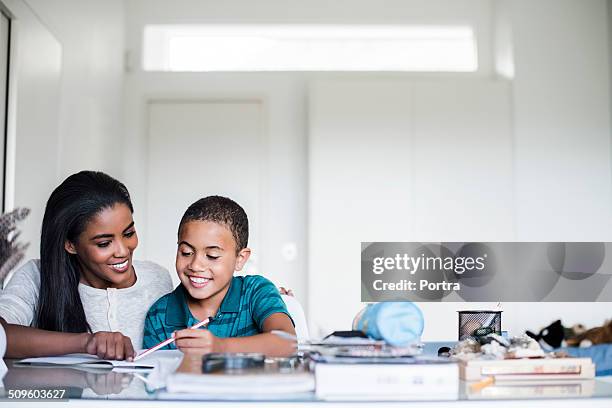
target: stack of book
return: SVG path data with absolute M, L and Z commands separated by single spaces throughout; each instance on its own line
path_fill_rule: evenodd
M 261 367 L 227 370 L 222 368 L 213 372 L 202 372 L 203 355 L 189 353 L 184 355 L 183 360 L 174 373 L 170 374 L 165 381 L 166 389 L 158 394 L 159 399 L 200 399 L 223 400 L 288 400 L 292 399 L 301 400 L 310 400 L 314 389 L 314 378 L 307 368 L 301 365 L 286 369 L 280 368 L 271 360 Z M 229 353 L 227 358 L 232 358 Z

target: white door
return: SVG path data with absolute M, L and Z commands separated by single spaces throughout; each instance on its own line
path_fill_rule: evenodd
M 9 65 L 9 44 L 10 20 L 7 16 L 0 12 L 0 135 L 0 207 L 0 212 L 7 211 L 5 199 L 5 174 L 6 162 L 5 147 L 7 142 L 6 127 L 6 103 L 8 87 L 8 78 L 7 74 Z
M 259 100 L 204 100 L 200 101 L 153 101 L 148 104 L 148 165 L 147 212 L 145 234 L 141 240 L 146 246 L 146 258 L 167 267 L 178 284 L 174 266 L 178 224 L 186 208 L 197 199 L 210 195 L 220 195 L 228 197 L 239 203 L 248 214 L 250 227 L 249 247 L 253 249 L 254 255 L 243 272 L 250 274 L 258 273 L 258 243 L 262 241 L 259 235 L 262 203 L 262 169 L 265 162 L 263 157 L 263 106 Z

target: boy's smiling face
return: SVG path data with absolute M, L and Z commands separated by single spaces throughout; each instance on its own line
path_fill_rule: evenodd
M 179 243 L 176 258 L 176 269 L 182 284 L 194 300 L 211 300 L 216 301 L 220 304 L 227 291 L 234 272 L 242 269 L 250 254 L 250 250 L 246 247 L 237 253 L 235 240 L 230 230 L 225 225 L 208 221 L 190 221 L 182 225 L 179 235 Z

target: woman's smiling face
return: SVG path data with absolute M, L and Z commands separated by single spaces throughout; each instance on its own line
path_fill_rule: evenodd
M 123 288 L 132 286 L 137 281 L 132 264 L 133 252 L 138 244 L 138 240 L 131 211 L 127 205 L 121 203 L 117 203 L 111 207 L 104 209 L 94 216 L 86 225 L 83 231 L 75 242 L 66 241 L 65 248 L 69 253 L 76 256 L 80 267 L 81 277 L 81 282 L 93 287 L 102 289 L 109 288 Z

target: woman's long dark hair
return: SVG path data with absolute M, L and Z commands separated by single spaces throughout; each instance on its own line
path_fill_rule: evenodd
M 103 210 L 120 203 L 127 205 L 132 213 L 133 208 L 127 188 L 119 181 L 101 172 L 82 171 L 67 177 L 52 193 L 47 203 L 42 225 L 40 256 L 41 283 L 35 322 L 36 327 L 47 330 L 78 333 L 91 331 L 85 315 L 78 289 L 80 278 L 80 269 L 75 255 L 69 254 L 65 249 L 66 240 L 75 243 L 89 221 Z

